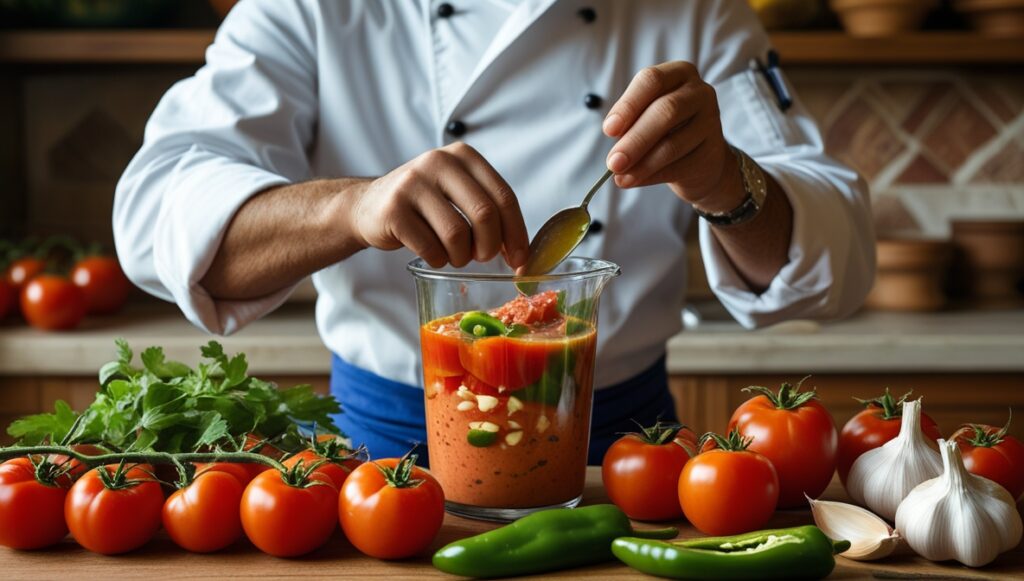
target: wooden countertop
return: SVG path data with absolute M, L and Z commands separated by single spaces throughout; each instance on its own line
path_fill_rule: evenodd
M 448 542 L 491 529 L 496 525 L 447 515 L 442 529 L 432 549 L 424 556 L 400 562 L 384 562 L 363 556 L 348 544 L 339 533 L 324 547 L 302 558 L 281 559 L 262 554 L 244 540 L 220 553 L 208 555 L 192 554 L 179 549 L 162 535 L 140 550 L 125 555 L 109 557 L 89 553 L 69 540 L 53 548 L 32 552 L 22 552 L 0 549 L 0 571 L 5 579 L 105 578 L 135 578 L 242 579 L 296 577 L 309 578 L 454 579 L 430 566 L 429 554 Z M 831 579 L 890 578 L 939 579 L 1020 579 L 1024 574 L 1024 545 L 1001 556 L 990 566 L 977 570 L 954 564 L 935 564 L 913 556 L 894 557 L 880 562 L 860 563 L 839 557 Z M 616 562 L 548 575 L 543 577 L 609 579 L 652 579 Z M 591 466 L 588 470 L 584 504 L 608 502 L 600 481 L 600 469 Z M 768 527 L 789 527 L 812 522 L 809 510 L 777 512 Z M 835 481 L 824 497 L 843 500 L 845 494 Z M 676 523 L 681 529 L 681 537 L 700 536 L 693 528 L 684 522 Z
M 683 374 L 917 372 L 1024 372 L 1024 310 L 1010 311 L 956 311 L 928 314 L 862 312 L 845 321 L 826 325 L 797 321 L 755 331 L 746 331 L 733 321 L 706 321 L 673 337 L 667 344 L 669 372 Z M 81 327 L 71 332 L 44 333 L 10 320 L 0 326 L 0 375 L 49 375 L 94 376 L 102 364 L 115 358 L 114 338 L 125 337 L 137 350 L 150 345 L 162 345 L 170 358 L 193 364 L 198 360 L 199 347 L 212 338 L 187 322 L 173 305 L 147 303 L 130 306 L 124 313 L 111 317 L 86 319 Z M 229 352 L 246 352 L 253 373 L 267 375 L 328 375 L 331 356 L 322 343 L 315 326 L 312 304 L 289 304 L 230 337 L 218 338 Z

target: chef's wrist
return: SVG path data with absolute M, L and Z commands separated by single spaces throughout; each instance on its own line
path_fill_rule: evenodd
M 359 232 L 356 208 L 360 197 L 364 194 L 369 184 L 372 180 L 368 178 L 340 178 L 333 180 L 335 186 L 332 190 L 325 215 L 327 219 L 321 240 L 337 240 L 339 254 L 346 257 L 358 251 L 366 249 L 369 245 Z
M 742 205 L 748 196 L 744 183 L 738 159 L 731 149 L 726 148 L 722 171 L 717 184 L 710 189 L 710 193 L 703 198 L 692 203 L 695 209 L 706 214 L 722 214 L 730 212 Z

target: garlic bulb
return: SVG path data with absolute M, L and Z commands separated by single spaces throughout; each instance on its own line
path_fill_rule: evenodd
M 891 522 L 894 518 L 899 505 L 910 491 L 920 483 L 936 477 L 941 473 L 942 464 L 940 454 L 931 447 L 920 426 L 920 399 L 904 402 L 900 433 L 897 437 L 877 448 L 865 452 L 853 464 L 847 477 L 846 488 L 851 498 L 858 504 L 862 505 Z
M 985 478 L 970 474 L 966 469 L 956 442 L 941 440 L 940 447 L 944 470 L 941 476 L 922 483 L 911 492 L 899 507 L 896 516 L 896 525 L 912 549 L 924 558 L 935 561 L 954 559 L 968 566 L 979 567 L 990 563 L 1001 553 L 1016 547 L 1022 538 L 1022 520 L 1009 493 L 1001 486 Z
M 807 497 L 815 523 L 829 538 L 836 540 L 841 539 L 851 542 L 851 547 L 842 553 L 843 557 L 855 560 L 866 561 L 881 559 L 891 555 L 900 543 L 900 536 L 883 520 L 866 509 L 850 504 L 831 501 L 815 500 Z

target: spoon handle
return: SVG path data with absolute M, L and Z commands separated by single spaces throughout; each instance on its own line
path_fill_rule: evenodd
M 586 209 L 591 200 L 596 193 L 613 174 L 612 170 L 607 170 L 601 178 L 599 178 L 586 195 L 581 205 L 581 208 Z

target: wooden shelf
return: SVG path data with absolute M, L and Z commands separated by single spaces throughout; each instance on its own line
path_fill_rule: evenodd
M 935 32 L 908 34 L 894 37 L 872 38 L 853 37 L 837 32 L 788 32 L 772 34 L 772 42 L 780 54 L 783 65 L 930 65 L 934 66 L 976 64 L 988 65 L 1005 64 L 1024 64 L 1024 39 L 985 37 L 974 33 L 952 32 Z
M 781 56 L 784 65 L 962 65 L 971 64 L 992 65 L 1007 64 L 1024 65 L 1024 40 L 1013 38 L 990 38 L 971 33 L 953 32 L 917 33 L 888 38 L 857 38 L 833 31 L 818 32 L 781 32 L 772 34 L 772 39 Z M 207 29 L 156 30 L 16 31 L 0 32 L 0 64 L 202 64 L 205 50 L 212 40 L 214 31 Z
M 206 29 L 177 29 L 173 30 L 144 30 L 14 31 L 0 32 L 0 63 L 37 64 L 201 64 L 204 60 L 205 50 L 213 40 L 214 31 Z

